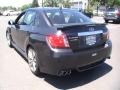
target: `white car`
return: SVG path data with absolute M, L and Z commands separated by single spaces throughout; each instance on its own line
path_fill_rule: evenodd
M 5 12 L 4 10 L 3 15 L 6 16 L 18 15 L 22 12 L 20 11 L 8 10 L 6 11 Z

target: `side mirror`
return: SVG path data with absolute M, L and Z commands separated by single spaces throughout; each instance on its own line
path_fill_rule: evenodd
M 8 22 L 9 25 L 14 25 L 15 23 L 15 22 L 11 20 L 9 21 Z

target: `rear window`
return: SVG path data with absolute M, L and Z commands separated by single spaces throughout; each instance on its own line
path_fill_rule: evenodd
M 115 8 L 108 8 L 107 11 L 112 12 L 116 11 L 115 10 Z
M 91 19 L 79 12 L 74 10 L 62 10 L 59 9 L 55 10 L 47 10 L 45 11 L 48 18 L 54 25 L 61 24 L 68 24 L 83 23 L 87 23 L 91 22 Z

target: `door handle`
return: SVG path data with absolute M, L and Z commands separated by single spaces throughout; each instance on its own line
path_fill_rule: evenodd
M 20 26 L 17 24 L 15 25 L 16 29 L 20 29 Z

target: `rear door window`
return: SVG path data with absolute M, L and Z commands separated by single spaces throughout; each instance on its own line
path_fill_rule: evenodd
M 26 14 L 23 22 L 27 25 L 34 25 L 35 24 L 34 19 L 35 21 L 36 12 L 32 11 L 28 11 Z
M 67 10 L 69 9 L 63 10 L 65 9 L 61 10 L 57 9 L 55 10 L 46 10 L 46 14 L 48 18 L 54 25 L 61 24 L 69 24 L 74 23 L 72 24 L 79 23 L 87 23 L 92 22 L 90 19 L 81 13 L 77 11 L 73 10 Z
M 110 12 L 114 12 L 115 10 L 115 8 L 108 8 L 107 11 Z

